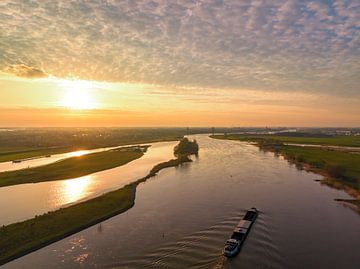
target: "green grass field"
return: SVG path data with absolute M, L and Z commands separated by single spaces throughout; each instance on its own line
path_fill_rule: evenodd
M 232 140 L 251 141 L 255 141 L 267 139 L 270 139 L 284 143 L 312 144 L 339 146 L 356 147 L 360 147 L 360 136 L 345 136 L 323 137 L 304 137 L 286 136 L 264 135 L 257 135 L 235 134 L 230 134 L 226 136 L 226 140 L 227 139 Z M 225 137 L 224 135 L 216 135 L 212 138 L 220 138 L 224 139 Z
M 144 154 L 140 151 L 134 151 L 130 149 L 126 151 L 113 150 L 89 154 L 78 157 L 73 157 L 57 162 L 43 166 L 19 170 L 0 173 L 0 187 L 8 186 L 17 184 L 32 183 L 47 181 L 59 180 L 73 178 L 87 175 L 96 172 L 112 168 L 123 165 L 142 156 Z
M 131 184 L 121 189 L 108 193 L 96 198 L 65 208 L 61 209 L 36 217 L 32 219 L 2 227 L 0 229 L 0 265 L 65 237 L 125 211 L 133 206 L 135 198 L 136 184 Z
M 303 162 L 308 164 L 315 168 L 321 169 L 332 176 L 342 180 L 345 184 L 360 191 L 360 154 L 353 154 L 342 152 L 317 148 L 311 148 L 292 146 L 282 146 L 280 150 L 285 156 L 293 160 Z
M 61 147 L 63 148 L 9 148 L 0 148 L 0 162 L 4 162 L 22 159 L 37 157 L 49 155 L 58 154 L 71 151 L 76 149 Z

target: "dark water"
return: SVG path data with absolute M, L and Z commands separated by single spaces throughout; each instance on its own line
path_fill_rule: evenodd
M 2 268 L 173 268 L 346 268 L 359 268 L 360 262 L 359 248 L 360 244 L 360 216 L 354 211 L 334 201 L 334 198 L 348 198 L 347 194 L 322 186 L 313 180 L 320 179 L 318 175 L 298 170 L 281 158 L 274 157 L 273 153 L 263 153 L 256 147 L 242 142 L 213 140 L 204 136 L 197 136 L 201 151 L 198 159 L 181 167 L 163 170 L 159 175 L 138 186 L 136 196 L 135 206 L 126 212 L 8 264 Z M 226 259 L 221 254 L 224 243 L 247 208 L 257 206 L 261 212 L 239 255 L 232 259 Z

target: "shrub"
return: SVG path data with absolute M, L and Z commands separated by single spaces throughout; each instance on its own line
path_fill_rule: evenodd
M 301 155 L 296 155 L 295 159 L 296 159 L 297 162 L 301 162 L 301 163 L 305 162 L 305 160 L 304 156 L 300 154 Z
M 174 150 L 174 154 L 177 156 L 184 155 L 197 154 L 199 149 L 199 147 L 196 141 L 197 140 L 191 141 L 186 137 L 182 139 L 177 146 L 175 146 Z
M 344 177 L 345 169 L 345 168 L 339 165 L 326 165 L 325 168 L 326 172 L 333 177 L 338 178 Z

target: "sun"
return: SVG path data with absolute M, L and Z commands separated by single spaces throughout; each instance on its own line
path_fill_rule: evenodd
M 94 87 L 90 81 L 80 80 L 62 80 L 60 83 L 61 87 L 64 91 L 64 95 L 60 102 L 60 105 L 71 109 L 75 109 L 79 110 L 86 109 L 93 109 L 97 107 L 97 103 L 93 94 Z

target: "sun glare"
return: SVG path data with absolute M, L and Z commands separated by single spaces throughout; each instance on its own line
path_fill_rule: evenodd
M 93 176 L 89 175 L 90 176 L 86 176 L 69 180 L 63 181 L 63 188 L 64 192 L 63 199 L 63 203 L 72 203 L 81 199 L 85 197 L 88 193 L 88 189 L 92 182 Z
M 97 107 L 97 104 L 93 94 L 93 86 L 90 81 L 76 80 L 61 80 L 61 86 L 64 90 L 64 95 L 61 101 L 60 100 L 60 105 L 71 109 L 92 109 Z

